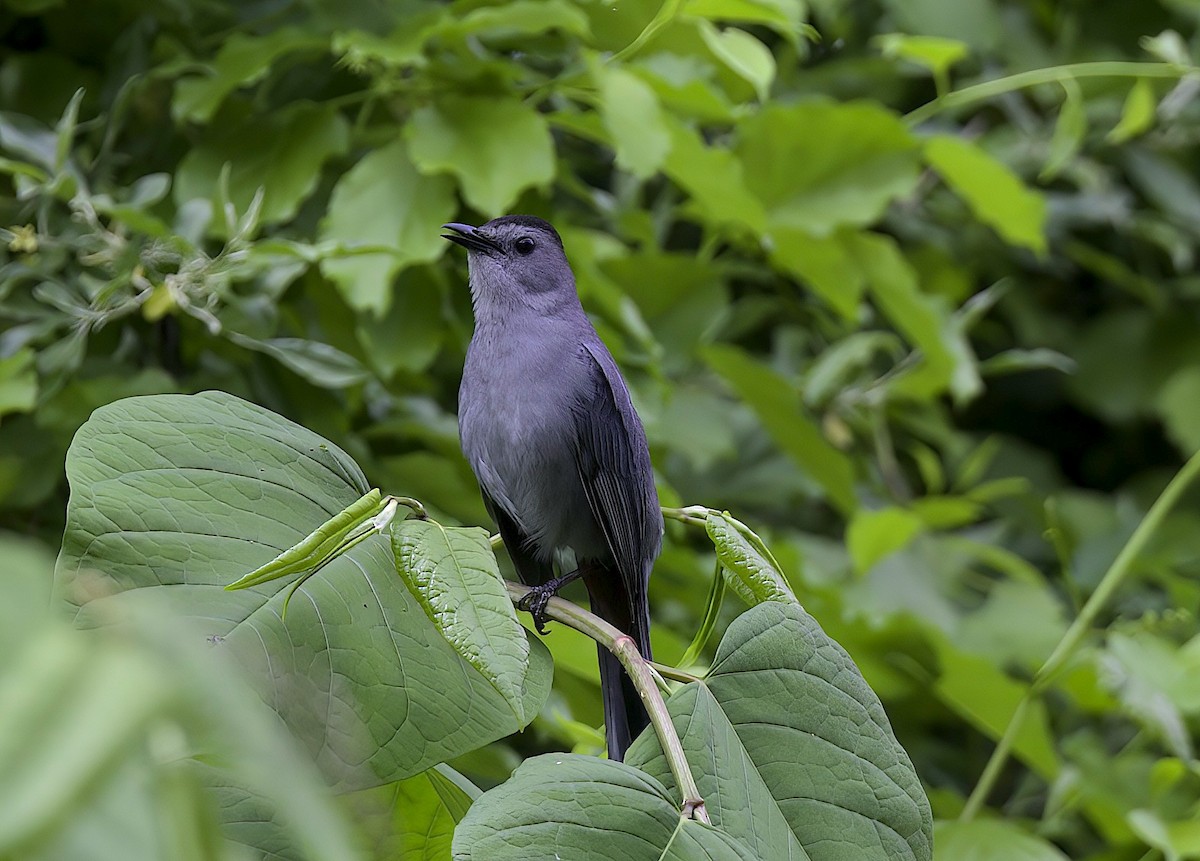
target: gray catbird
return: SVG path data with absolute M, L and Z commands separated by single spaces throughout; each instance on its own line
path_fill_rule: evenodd
M 647 582 L 661 545 L 663 525 L 644 431 L 617 365 L 582 309 L 560 237 L 550 224 L 536 217 L 513 215 L 495 219 L 480 227 L 451 223 L 444 238 L 466 247 L 475 324 L 459 394 L 459 426 L 462 448 L 480 484 L 484 500 L 522 581 L 535 589 L 524 609 L 531 609 L 540 632 L 548 598 L 569 581 L 582 576 L 594 612 L 634 639 L 643 656 L 650 658 Z M 601 646 L 599 660 L 609 758 L 621 759 L 630 742 L 648 723 L 647 711 L 616 658 Z M 555 579 L 553 560 L 572 550 L 576 569 Z

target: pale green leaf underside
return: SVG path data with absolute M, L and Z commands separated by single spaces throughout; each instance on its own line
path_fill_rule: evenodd
M 486 529 L 445 527 L 432 521 L 406 520 L 394 523 L 390 531 L 398 573 L 443 636 L 467 662 L 487 678 L 508 703 L 520 724 L 529 720 L 524 711 L 523 689 L 529 665 L 529 646 L 498 569 Z
M 785 578 L 764 546 L 741 532 L 727 513 L 710 513 L 706 519 L 706 530 L 713 544 L 730 587 L 748 604 L 752 606 L 763 601 L 779 601 L 787 603 L 798 603 Z

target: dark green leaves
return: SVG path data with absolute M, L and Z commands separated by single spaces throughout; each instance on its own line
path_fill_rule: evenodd
M 708 348 L 707 357 L 711 365 L 751 407 L 778 445 L 801 465 L 823 488 L 835 505 L 844 511 L 851 511 L 856 505 L 853 484 L 853 469 L 849 459 L 826 441 L 815 424 L 803 414 L 799 405 L 799 397 L 779 375 L 737 350 L 726 346 Z

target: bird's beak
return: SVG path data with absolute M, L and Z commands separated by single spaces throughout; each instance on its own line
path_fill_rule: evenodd
M 489 253 L 502 250 L 501 246 L 493 240 L 479 232 L 478 228 L 460 223 L 447 223 L 442 226 L 448 233 L 442 235 L 443 238 L 460 245 L 471 251 Z

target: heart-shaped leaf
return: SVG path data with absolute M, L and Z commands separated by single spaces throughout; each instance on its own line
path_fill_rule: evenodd
M 712 671 L 703 683 L 689 685 L 669 697 L 668 706 L 714 826 L 753 849 L 758 858 L 855 859 L 859 861 L 929 861 L 932 852 L 930 807 L 907 754 L 895 739 L 882 707 L 846 652 L 798 605 L 766 601 L 746 612 L 730 626 L 717 652 Z M 628 750 L 625 761 L 671 788 L 674 783 L 654 733 L 646 732 Z
M 109 606 L 156 602 L 203 623 L 205 635 L 249 667 L 261 694 L 312 751 L 335 787 L 344 791 L 397 780 L 519 729 L 513 708 L 491 682 L 457 655 L 397 576 L 391 548 L 383 537 L 372 538 L 326 566 L 295 593 L 285 624 L 281 611 L 289 585 L 281 579 L 233 594 L 222 588 L 292 546 L 369 490 L 361 471 L 345 453 L 322 438 L 270 412 L 226 394 L 211 392 L 193 396 L 169 395 L 125 399 L 97 410 L 77 435 L 66 460 L 72 490 L 63 550 L 56 571 L 56 594 L 76 608 L 80 624 L 99 624 Z M 530 669 L 521 681 L 524 715 L 536 714 L 549 691 L 549 657 L 540 645 L 532 647 Z

